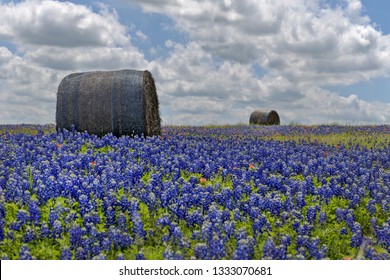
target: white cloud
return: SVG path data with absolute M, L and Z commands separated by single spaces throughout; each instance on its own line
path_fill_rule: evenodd
M 137 37 L 142 41 L 144 41 L 148 40 L 148 36 L 141 31 L 139 29 L 136 33 Z
M 17 122 L 30 123 L 53 123 L 55 119 L 55 108 L 57 87 L 63 77 L 72 72 L 91 70 L 105 70 L 129 68 L 136 69 L 143 69 L 147 64 L 142 52 L 132 45 L 131 38 L 126 27 L 119 22 L 118 16 L 115 10 L 109 10 L 108 6 L 100 5 L 100 12 L 95 12 L 89 7 L 68 2 L 30 0 L 17 3 L 0 3 L 0 40 L 6 41 L 16 46 L 17 50 L 15 54 L 5 47 L 0 47 L 0 118 L 2 123 L 13 123 Z
M 197 104 L 210 104 L 210 100 L 218 100 L 224 104 L 226 109 L 230 110 L 229 117 L 220 120 L 247 120 L 239 115 L 245 107 L 249 110 L 259 107 L 278 108 L 286 113 L 286 122 L 294 121 L 306 114 L 306 121 L 310 123 L 317 121 L 325 122 L 329 120 L 337 121 L 350 120 L 369 122 L 382 122 L 389 119 L 388 111 L 373 112 L 374 107 L 388 108 L 388 104 L 375 104 L 359 100 L 351 102 L 335 93 L 325 91 L 320 87 L 332 85 L 348 85 L 378 77 L 387 77 L 390 73 L 390 37 L 376 30 L 368 17 L 362 15 L 362 3 L 357 0 L 345 1 L 345 5 L 331 7 L 322 1 L 313 0 L 297 1 L 286 0 L 276 1 L 267 0 L 227 1 L 194 1 L 149 0 L 133 1 L 139 4 L 145 12 L 164 13 L 176 21 L 176 28 L 188 34 L 190 41 L 186 46 L 175 46 L 169 58 L 158 63 L 164 68 L 164 73 L 159 75 L 164 94 L 179 99 L 183 98 L 182 106 L 183 110 L 175 106 L 177 116 L 188 111 L 189 97 L 197 96 Z M 268 73 L 263 77 L 258 78 L 248 69 L 257 64 Z M 322 98 L 333 100 L 331 106 L 322 105 Z M 237 114 L 233 113 L 237 107 Z
M 99 46 L 109 46 L 124 45 L 128 43 L 129 39 L 126 33 L 126 28 L 119 23 L 115 12 L 110 12 L 107 8 L 103 7 L 99 14 L 93 13 L 91 9 L 81 5 L 77 5 L 69 2 L 47 1 L 28 0 L 28 1 L 17 3 L 2 4 L 0 11 L 0 39 L 6 39 L 19 44 L 28 45 L 46 45 L 62 47 Z
M 88 7 L 68 2 L 27 0 L 19 3 L 0 3 L 0 40 L 8 42 L 16 47 L 16 53 L 5 47 L 0 47 L 0 117 L 2 122 L 54 122 L 57 85 L 63 77 L 71 72 L 93 70 L 130 68 L 135 69 L 149 69 L 155 77 L 164 124 L 190 124 L 247 122 L 251 111 L 258 108 L 277 109 L 284 124 L 294 121 L 302 123 L 351 122 L 385 122 L 390 120 L 390 104 L 365 102 L 352 93 L 348 98 L 322 88 L 331 85 L 347 85 L 377 77 L 387 77 L 390 73 L 390 37 L 375 29 L 369 18 L 362 15 L 363 6 L 359 0 L 345 0 L 343 5 L 331 7 L 321 0 L 200 0 L 127 0 L 128 3 L 138 3 L 147 13 L 161 13 L 172 18 L 175 23 L 174 27 L 185 34 L 187 40 L 182 45 L 169 39 L 164 46 L 150 46 L 150 53 L 157 59 L 150 61 L 146 60 L 141 50 L 134 46 L 130 32 L 135 35 L 135 40 L 146 42 L 156 35 L 139 30 L 137 26 L 125 27 L 116 12 L 103 4 L 97 12 Z M 158 51 L 165 47 L 169 54 L 161 57 Z M 263 74 L 256 73 L 255 67 L 263 70 Z

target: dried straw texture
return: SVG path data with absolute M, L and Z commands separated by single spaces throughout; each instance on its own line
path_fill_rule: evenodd
M 64 128 L 70 130 L 73 124 L 77 131 L 86 131 L 91 134 L 102 136 L 108 133 L 112 133 L 117 136 L 126 135 L 142 135 L 146 136 L 159 135 L 161 132 L 161 121 L 159 111 L 159 104 L 154 80 L 150 72 L 146 71 L 126 70 L 120 70 L 118 71 L 98 71 L 92 72 L 76 73 L 66 76 L 59 85 L 57 97 L 56 124 L 57 128 Z
M 250 116 L 250 118 L 249 123 L 252 125 L 279 125 L 280 123 L 280 118 L 277 112 L 273 110 L 269 111 L 271 112 L 266 112 L 259 110 L 255 110 Z

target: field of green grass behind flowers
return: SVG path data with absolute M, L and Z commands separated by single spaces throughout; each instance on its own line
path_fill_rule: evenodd
M 2 125 L 0 129 L 0 258 L 5 259 L 346 259 L 390 259 L 390 126 L 345 126 L 333 125 L 311 126 L 240 126 L 164 127 L 161 136 L 142 138 L 105 136 L 101 138 L 83 133 L 68 131 L 56 131 L 53 126 L 15 125 Z

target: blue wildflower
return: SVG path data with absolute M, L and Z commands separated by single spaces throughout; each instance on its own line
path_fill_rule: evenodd
M 356 222 L 353 223 L 352 231 L 352 235 L 350 245 L 353 247 L 358 247 L 362 244 L 363 240 L 363 232 L 360 223 Z
M 324 212 L 320 212 L 319 219 L 319 223 L 323 224 L 326 222 L 327 216 L 326 218 L 326 213 Z
M 209 254 L 211 259 L 214 259 L 219 260 L 226 256 L 225 247 L 223 241 L 219 236 L 215 234 L 211 240 L 210 239 L 208 244 L 209 248 Z
M 194 252 L 196 259 L 204 260 L 207 259 L 208 255 L 208 249 L 206 244 L 204 243 L 197 243 L 194 248 Z
M 20 248 L 20 252 L 19 257 L 20 260 L 32 260 L 33 258 L 30 251 L 29 247 L 27 245 L 23 244 Z
M 29 204 L 29 215 L 31 224 L 37 225 L 40 221 L 40 212 L 39 208 L 37 204 L 34 200 L 31 200 Z
M 61 222 L 59 220 L 55 220 L 53 226 L 53 228 L 52 233 L 54 238 L 62 238 L 62 234 L 63 228 Z
M 30 219 L 29 214 L 27 211 L 23 210 L 19 210 L 16 216 L 17 222 L 21 225 L 26 225 L 29 220 Z
M 72 260 L 72 255 L 71 251 L 69 247 L 64 247 L 63 249 L 62 247 L 61 254 L 61 260 Z
M 235 250 L 233 254 L 233 259 L 242 260 L 249 260 L 253 258 L 253 253 L 254 255 L 253 249 L 253 245 L 254 241 L 252 240 L 244 239 L 240 239 L 237 243 L 236 249 Z
M 45 223 L 42 223 L 40 233 L 41 231 L 41 237 L 44 238 L 49 237 L 51 233 L 51 232 L 47 223 L 43 222 Z
M 70 230 L 70 247 L 72 250 L 78 248 L 80 245 L 81 247 L 82 231 L 82 230 L 79 225 L 75 224 L 73 224 Z
M 307 211 L 306 215 L 308 222 L 312 224 L 313 223 L 315 222 L 317 213 L 317 208 L 314 206 L 309 206 L 309 207 Z
M 23 239 L 23 242 L 28 243 L 34 240 L 35 239 L 35 235 L 33 230 L 29 227 L 27 227 L 26 232 Z
M 143 251 L 139 251 L 136 255 L 136 260 L 146 260 L 145 256 Z
M 275 245 L 274 241 L 272 237 L 268 237 L 263 248 L 263 259 L 274 259 L 275 251 Z

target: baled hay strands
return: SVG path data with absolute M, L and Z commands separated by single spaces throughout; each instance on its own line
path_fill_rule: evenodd
M 94 134 L 102 136 L 108 133 L 112 133 L 117 136 L 126 135 L 140 135 L 149 136 L 161 134 L 161 121 L 159 111 L 159 104 L 154 79 L 149 71 L 125 70 L 117 71 L 103 71 L 87 72 L 70 74 L 63 79 L 59 86 L 57 96 L 56 124 L 57 128 L 64 128 L 70 130 L 73 124 L 77 131 L 86 131 L 90 134 Z

